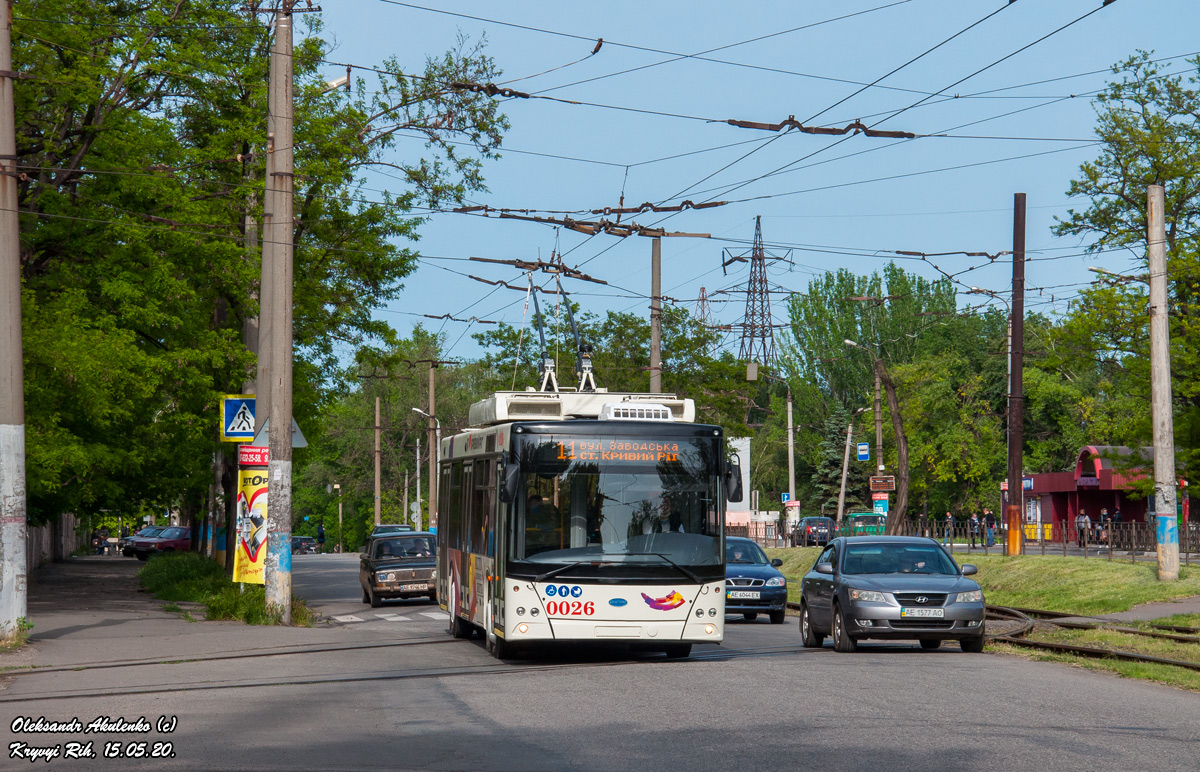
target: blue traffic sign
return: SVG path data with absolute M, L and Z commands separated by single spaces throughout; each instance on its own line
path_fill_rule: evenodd
M 788 492 L 782 492 L 781 495 L 782 502 L 785 503 L 789 502 L 791 498 L 791 494 Z
M 869 443 L 857 443 L 857 460 L 862 461 L 870 460 Z
M 222 441 L 248 442 L 254 439 L 256 401 L 254 395 L 225 395 L 222 399 L 222 413 L 221 436 Z

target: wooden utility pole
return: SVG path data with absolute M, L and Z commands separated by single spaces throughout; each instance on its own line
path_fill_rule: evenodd
M 268 390 L 270 426 L 269 443 L 268 520 L 269 526 L 265 573 L 266 606 L 280 614 L 283 624 L 291 624 L 292 417 L 293 275 L 293 102 L 294 98 L 292 0 L 282 0 L 275 14 L 275 38 L 270 61 L 268 140 L 269 171 L 266 181 L 265 210 L 268 214 L 264 235 L 265 256 L 261 287 L 271 295 L 268 327 L 270 369 L 268 382 L 259 381 L 260 391 Z
M 374 525 L 381 525 L 381 403 L 380 396 L 375 396 L 374 450 Z
M 661 393 L 661 242 L 661 238 L 655 237 L 652 241 L 652 285 L 650 327 L 650 360 L 649 364 L 650 380 L 649 392 L 654 393 Z
M 1013 265 L 1012 272 L 1011 327 L 1012 333 L 1008 428 L 1008 501 L 1006 520 L 1008 526 L 1006 547 L 1008 555 L 1021 555 L 1023 540 L 1023 343 L 1025 237 L 1026 217 L 1026 193 L 1015 193 L 1014 198 Z
M 435 396 L 435 376 L 437 361 L 431 361 L 429 370 L 428 383 L 428 446 L 430 455 L 429 464 L 428 519 L 429 527 L 433 528 L 437 526 L 437 482 L 438 466 L 437 461 L 440 450 L 438 446 L 438 439 Z
M 1157 547 L 1157 573 L 1160 581 L 1176 581 L 1179 577 L 1179 539 L 1176 510 L 1176 490 L 1178 478 L 1175 468 L 1169 338 L 1169 304 L 1167 283 L 1165 219 L 1165 191 L 1162 185 L 1151 185 L 1148 189 L 1147 212 L 1148 234 L 1148 258 L 1150 305 L 1150 342 L 1155 499 Z
M 0 641 L 11 641 L 17 635 L 19 623 L 27 616 L 27 522 L 21 292 L 21 275 L 15 133 L 14 83 L 11 47 L 11 28 L 12 10 L 10 0 L 0 0 L 0 324 Z

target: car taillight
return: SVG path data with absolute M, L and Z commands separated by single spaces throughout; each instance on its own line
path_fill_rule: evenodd
M 807 528 L 807 532 L 810 533 L 811 533 L 813 529 L 811 528 L 813 527 L 809 526 Z

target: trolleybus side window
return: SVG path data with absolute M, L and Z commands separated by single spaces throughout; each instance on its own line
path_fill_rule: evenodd
M 448 497 L 444 500 L 446 504 L 445 518 L 446 538 L 446 543 L 456 549 L 463 549 L 463 525 L 462 486 L 463 467 L 462 462 L 455 462 L 449 466 L 449 476 Z
M 496 465 L 492 458 L 474 461 L 474 484 L 472 492 L 471 517 L 471 527 L 473 546 L 471 551 L 488 556 L 494 556 L 494 539 L 492 535 L 493 521 L 495 517 L 496 482 L 495 473 Z

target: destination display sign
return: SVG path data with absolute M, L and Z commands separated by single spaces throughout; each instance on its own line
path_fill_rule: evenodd
M 662 440 L 643 440 L 620 438 L 578 438 L 558 440 L 552 444 L 555 452 L 554 460 L 561 462 L 603 462 L 638 463 L 679 462 L 680 443 L 676 441 Z
M 871 492 L 882 491 L 895 491 L 895 477 L 890 475 L 880 476 L 871 476 L 869 479 L 869 488 Z

